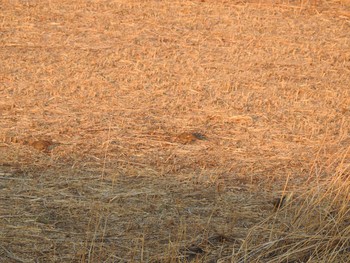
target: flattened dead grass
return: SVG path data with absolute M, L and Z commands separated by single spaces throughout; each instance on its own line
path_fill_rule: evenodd
M 350 8 L 346 1 L 282 1 L 275 3 L 256 1 L 206 1 L 67 1 L 5 1 L 1 4 L 0 135 L 0 255 L 6 262 L 327 262 L 346 262 L 349 254 L 349 198 L 350 34 Z M 279 208 L 274 207 L 273 200 L 285 196 L 292 197 Z

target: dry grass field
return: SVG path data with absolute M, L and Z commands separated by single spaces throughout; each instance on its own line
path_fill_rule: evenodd
M 5 0 L 0 3 L 0 262 L 238 262 L 350 262 L 350 1 L 324 1 L 148 0 Z

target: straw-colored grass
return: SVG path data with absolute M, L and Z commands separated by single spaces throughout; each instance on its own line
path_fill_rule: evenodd
M 58 1 L 5 1 L 0 4 L 0 241 L 0 262 L 348 262 L 350 251 L 350 188 L 349 183 L 350 151 L 350 6 L 348 1 L 238 1 L 231 0 L 147 1 L 126 0 Z M 276 205 L 276 197 L 284 201 L 282 206 Z

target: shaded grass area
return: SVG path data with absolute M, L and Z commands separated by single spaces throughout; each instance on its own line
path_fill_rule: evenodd
M 1 222 L 4 227 L 1 236 L 1 254 L 10 262 L 54 261 L 65 262 L 142 262 L 185 262 L 189 261 L 206 262 L 347 262 L 349 250 L 349 190 L 348 181 L 338 176 L 324 183 L 297 188 L 292 199 L 277 211 L 272 204 L 272 196 L 260 189 L 249 188 L 245 185 L 232 187 L 223 192 L 218 191 L 215 185 L 196 184 L 188 180 L 179 180 L 151 177 L 133 177 L 121 178 L 115 181 L 102 180 L 86 173 L 61 171 L 57 176 L 57 170 L 49 170 L 39 176 L 14 172 L 2 173 Z
M 238 248 L 244 237 L 247 229 L 260 221 L 261 216 L 271 213 L 273 206 L 264 200 L 258 201 L 259 193 L 251 194 L 244 185 L 219 193 L 215 185 L 196 184 L 188 180 L 180 180 L 162 178 L 142 177 L 119 178 L 115 181 L 102 180 L 86 173 L 59 172 L 52 170 L 38 176 L 18 173 L 4 174 L 6 178 L 3 185 L 2 196 L 3 209 L 2 222 L 6 227 L 2 237 L 10 246 L 12 253 L 31 258 L 37 258 L 40 262 L 53 259 L 67 261 L 73 258 L 89 261 L 109 260 L 140 261 L 142 257 L 146 260 L 178 260 L 180 251 L 184 251 L 183 258 L 191 255 L 186 252 L 187 247 L 200 247 L 210 255 L 217 256 L 218 245 L 228 242 Z M 3 253 L 9 258 L 9 254 Z
M 252 1 L 94 1 L 2 2 L 0 52 L 0 141 L 0 257 L 9 262 L 315 262 L 345 262 L 349 253 L 349 133 L 350 9 L 346 1 L 320 1 L 316 3 L 297 1 L 272 3 Z M 290 196 L 281 209 L 274 207 L 274 198 Z

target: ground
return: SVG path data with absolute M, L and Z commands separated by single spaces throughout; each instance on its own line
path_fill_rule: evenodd
M 350 164 L 350 3 L 346 1 L 239 1 L 232 0 L 144 1 L 112 0 L 68 1 L 5 1 L 1 2 L 0 80 L 0 262 L 347 262 L 350 250 L 350 182 L 349 178 Z

